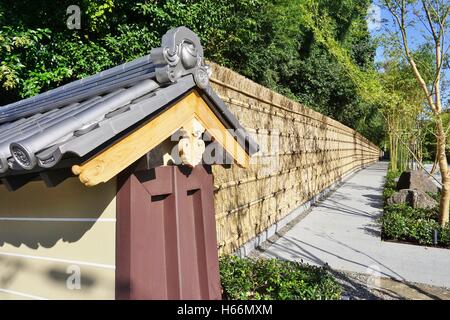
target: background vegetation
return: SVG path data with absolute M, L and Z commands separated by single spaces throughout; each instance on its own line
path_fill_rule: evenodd
M 437 12 L 430 15 L 430 25 L 442 31 L 437 39 L 439 44 L 446 34 L 450 6 L 443 2 L 427 0 L 381 0 L 377 3 L 391 9 L 391 18 L 406 16 L 408 35 L 420 44 L 406 50 L 400 36 L 401 26 L 388 28 L 380 39 L 374 40 L 368 29 L 367 13 L 372 0 L 121 0 L 78 0 L 81 11 L 81 30 L 69 30 L 66 25 L 68 15 L 66 11 L 72 0 L 49 1 L 45 0 L 0 0 L 0 106 L 47 90 L 147 54 L 151 48 L 157 47 L 162 36 L 168 29 L 183 25 L 190 28 L 200 36 L 208 59 L 230 68 L 258 82 L 341 122 L 356 130 L 389 152 L 391 170 L 402 171 L 426 160 L 434 162 L 433 172 L 439 167 L 440 171 L 446 170 L 445 157 L 448 145 L 450 115 L 447 110 L 448 101 L 443 98 L 434 112 L 430 105 L 431 100 L 416 80 L 419 72 L 426 88 L 441 88 L 444 93 L 447 84 L 442 76 L 450 65 L 447 50 L 438 59 L 436 42 L 420 35 L 427 24 L 426 12 Z M 447 221 L 450 179 L 443 173 L 447 185 L 441 201 L 441 225 Z M 381 44 L 384 50 L 384 62 L 375 64 L 375 51 Z M 413 71 L 411 60 L 417 66 L 416 75 Z
M 374 142 L 379 143 L 383 140 L 383 122 L 376 101 L 366 98 L 361 92 L 361 77 L 354 77 L 354 73 L 363 74 L 375 70 L 374 57 L 376 47 L 369 34 L 366 19 L 369 0 L 277 0 L 273 1 L 257 0 L 87 0 L 77 1 L 82 13 L 80 30 L 69 30 L 66 26 L 66 9 L 74 1 L 22 0 L 9 1 L 0 0 L 0 106 L 24 98 L 147 54 L 152 47 L 158 46 L 161 36 L 170 28 L 184 25 L 190 28 L 200 36 L 208 59 L 230 68 L 258 82 L 305 104 L 357 130 Z

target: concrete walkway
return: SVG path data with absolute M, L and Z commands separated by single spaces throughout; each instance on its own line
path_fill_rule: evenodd
M 325 200 L 317 204 L 309 214 L 272 244 L 268 244 L 262 255 L 266 256 L 306 262 L 311 264 L 320 265 L 327 263 L 334 269 L 377 275 L 383 277 L 389 277 L 403 281 L 414 282 L 450 288 L 450 250 L 380 241 L 380 226 L 376 219 L 382 214 L 382 189 L 388 163 L 380 162 L 360 171 L 351 177 L 345 182 Z

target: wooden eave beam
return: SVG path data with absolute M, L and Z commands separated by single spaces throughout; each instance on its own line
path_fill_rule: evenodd
M 197 119 L 205 128 L 209 133 L 234 159 L 239 166 L 247 167 L 249 163 L 249 156 L 232 135 L 212 111 L 207 104 L 195 90 L 149 122 L 118 141 L 108 148 L 82 164 L 72 166 L 72 172 L 76 175 L 78 175 L 81 182 L 87 186 L 94 186 L 107 181 L 111 179 L 165 140 L 182 127 L 188 125 L 193 119 Z

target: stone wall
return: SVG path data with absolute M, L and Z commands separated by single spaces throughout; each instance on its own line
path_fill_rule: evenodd
M 212 86 L 245 128 L 253 135 L 263 149 L 252 157 L 252 164 L 246 169 L 234 165 L 228 168 L 219 166 L 213 168 L 215 191 L 215 201 L 219 251 L 223 254 L 233 252 L 310 200 L 348 173 L 378 160 L 380 150 L 363 136 L 346 126 L 268 89 L 224 67 L 209 63 L 213 71 Z

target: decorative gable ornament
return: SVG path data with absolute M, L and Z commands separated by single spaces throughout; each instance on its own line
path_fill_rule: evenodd
M 202 157 L 205 150 L 205 143 L 202 139 L 202 136 L 205 131 L 205 129 L 197 119 L 193 119 L 191 123 L 184 127 L 180 129 L 181 138 L 178 143 L 179 154 L 182 164 L 186 165 L 190 167 L 194 167 L 202 162 Z
M 198 87 L 204 89 L 208 87 L 211 70 L 204 63 L 204 56 L 203 49 L 200 43 L 198 36 L 186 27 L 182 27 L 168 31 L 163 37 L 160 48 L 152 49 L 150 55 L 152 60 L 156 65 L 156 78 L 158 82 L 163 83 L 176 82 L 178 79 L 187 74 L 192 74 Z

